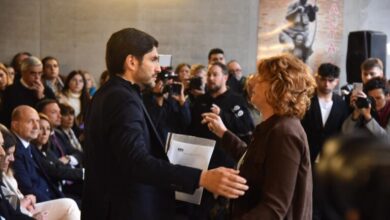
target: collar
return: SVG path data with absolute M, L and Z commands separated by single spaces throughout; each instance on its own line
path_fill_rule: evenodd
M 29 89 L 31 89 L 31 88 L 23 79 L 22 77 L 20 80 L 20 82 L 22 85 L 23 86 Z
M 15 133 L 14 133 L 21 142 L 25 149 L 26 148 L 27 150 L 28 146 L 29 148 L 30 142 L 20 137 L 20 136 Z
M 111 80 L 116 81 L 122 84 L 127 86 L 136 92 L 137 92 L 137 94 L 141 95 L 141 90 L 140 86 L 135 83 L 133 83 L 129 81 L 126 80 L 119 75 L 115 75 L 110 78 Z

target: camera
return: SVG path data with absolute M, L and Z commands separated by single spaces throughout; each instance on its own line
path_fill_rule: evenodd
M 158 73 L 157 78 L 159 80 L 161 80 L 165 82 L 167 80 L 171 79 L 176 80 L 178 77 L 177 73 L 176 75 L 175 73 L 172 69 L 172 67 L 161 67 L 161 71 L 162 72 Z
M 171 95 L 179 95 L 181 94 L 182 86 L 181 84 L 177 83 L 173 83 L 171 84 L 166 84 L 163 89 L 163 94 L 168 93 Z
M 192 77 L 194 78 L 190 78 L 189 81 L 189 89 L 192 90 L 202 90 L 202 78 L 200 77 Z
M 360 109 L 363 108 L 368 108 L 371 103 L 372 105 L 372 102 L 370 98 L 369 97 L 365 98 L 361 97 L 358 97 L 356 101 L 355 100 L 356 107 Z

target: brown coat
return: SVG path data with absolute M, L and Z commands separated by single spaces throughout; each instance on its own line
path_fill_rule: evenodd
M 306 220 L 312 219 L 312 177 L 309 150 L 306 135 L 298 118 L 281 116 L 274 115 L 256 127 L 252 141 L 248 147 L 242 141 L 229 131 L 225 133 L 222 139 L 222 145 L 238 161 L 241 156 L 247 150 L 244 160 L 240 168 L 240 175 L 247 179 L 249 188 L 245 195 L 231 202 L 232 219 L 258 219 L 265 220 L 269 219 Z

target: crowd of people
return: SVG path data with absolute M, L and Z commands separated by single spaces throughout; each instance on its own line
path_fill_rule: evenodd
M 182 63 L 175 68 L 161 68 L 158 61 L 158 40 L 146 33 L 130 27 L 114 33 L 107 43 L 106 54 L 107 70 L 101 74 L 99 87 L 95 85 L 92 74 L 83 70 L 74 70 L 65 76 L 60 71 L 60 60 L 50 55 L 41 59 L 27 52 L 22 52 L 15 55 L 9 66 L 0 63 L 0 152 L 1 187 L 0 216 L 6 219 L 172 219 L 180 217 L 186 219 L 328 219 L 319 185 L 316 168 L 321 162 L 326 141 L 338 135 L 362 132 L 366 135 L 383 140 L 384 145 L 390 141 L 389 102 L 389 88 L 384 76 L 382 62 L 376 58 L 369 58 L 361 65 L 362 87 L 358 86 L 342 94 L 336 94 L 341 68 L 331 63 L 322 63 L 314 73 L 298 58 L 290 54 L 283 54 L 259 61 L 256 74 L 244 74 L 237 59 L 226 62 L 224 51 L 218 47 L 209 51 L 207 65 Z M 163 148 L 169 132 L 213 139 L 217 142 L 207 171 L 170 163 Z M 199 187 L 205 188 L 200 205 L 191 205 L 174 200 L 174 191 L 192 193 Z M 344 219 L 344 213 L 339 212 L 329 219 Z

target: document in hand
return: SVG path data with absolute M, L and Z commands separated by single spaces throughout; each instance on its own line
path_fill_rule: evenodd
M 168 136 L 166 146 L 167 155 L 171 163 L 196 168 L 203 170 L 207 170 L 209 165 L 210 160 L 215 146 L 215 140 L 208 139 L 191 136 L 172 133 L 169 133 Z M 183 201 L 199 205 L 201 201 L 203 191 L 203 187 L 201 187 L 196 190 L 194 194 L 189 194 L 175 191 L 176 200 Z

